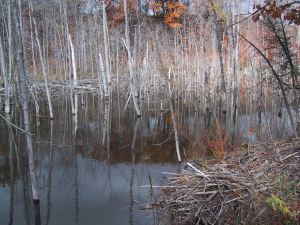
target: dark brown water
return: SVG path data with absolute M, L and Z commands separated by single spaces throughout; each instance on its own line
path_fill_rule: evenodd
M 107 106 L 96 97 L 90 97 L 84 96 L 79 102 L 78 112 L 77 116 L 71 116 L 68 99 L 62 98 L 59 104 L 55 104 L 55 119 L 51 122 L 45 117 L 41 117 L 40 124 L 36 123 L 33 110 L 32 115 L 32 128 L 36 170 L 40 196 L 40 216 L 41 224 L 64 225 L 80 224 L 85 225 L 132 225 L 169 224 L 166 220 L 162 219 L 158 212 L 151 210 L 141 210 L 141 205 L 145 205 L 154 199 L 149 188 L 142 187 L 152 184 L 159 185 L 163 180 L 162 171 L 173 172 L 179 170 L 175 148 L 174 141 L 171 135 L 172 129 L 168 112 L 162 114 L 155 105 L 149 107 L 143 117 L 137 119 L 131 106 L 123 113 L 125 103 L 121 104 L 113 98 L 112 104 Z M 34 210 L 31 198 L 27 167 L 26 152 L 23 135 L 7 124 L 1 119 L 0 128 L 0 224 L 32 225 L 35 219 Z M 290 127 L 285 115 L 278 119 L 276 112 L 262 114 L 262 123 L 259 123 L 256 114 L 239 115 L 235 129 L 228 123 L 223 126 L 229 137 L 235 140 L 236 145 L 242 142 L 255 142 L 265 138 L 285 136 L 289 134 Z M 194 157 L 203 158 L 207 156 L 203 140 L 206 133 L 211 132 L 215 129 L 214 119 L 211 119 L 209 128 L 201 113 L 189 110 L 188 106 L 177 106 L 176 111 L 180 136 L 180 145 L 183 158 Z M 12 122 L 20 124 L 20 116 L 15 112 L 12 117 Z M 109 106 L 109 117 L 104 116 L 105 108 Z M 47 114 L 42 111 L 42 116 Z

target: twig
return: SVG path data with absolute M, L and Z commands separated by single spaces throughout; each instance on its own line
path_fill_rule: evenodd
M 6 122 L 12 126 L 17 130 L 23 133 L 28 133 L 26 134 L 33 135 L 31 133 L 27 132 L 21 128 L 15 125 L 8 120 L 1 114 L 0 115 Z

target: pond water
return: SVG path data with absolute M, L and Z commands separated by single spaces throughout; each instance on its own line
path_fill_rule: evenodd
M 54 104 L 55 119 L 51 121 L 44 116 L 46 110 L 42 109 L 40 123 L 36 122 L 33 110 L 31 118 L 32 137 L 34 144 L 34 156 L 40 196 L 40 224 L 65 225 L 79 224 L 86 225 L 102 224 L 107 225 L 134 225 L 169 224 L 156 210 L 141 210 L 142 205 L 146 205 L 156 198 L 157 193 L 152 193 L 149 184 L 159 185 L 164 181 L 162 172 L 176 172 L 182 166 L 178 164 L 172 130 L 167 111 L 155 110 L 160 108 L 160 104 L 149 106 L 141 118 L 136 118 L 133 108 L 129 107 L 124 111 L 124 102 L 120 108 L 120 103 L 115 96 L 112 103 L 108 105 L 96 96 L 80 96 L 76 117 L 71 114 L 69 104 L 69 99 L 63 97 Z M 26 151 L 23 134 L 17 131 L 2 119 L 0 119 L 0 224 L 32 225 L 36 219 L 30 193 Z M 239 115 L 234 133 L 231 126 L 224 125 L 227 133 L 234 135 L 236 146 L 242 142 L 255 142 L 267 136 L 278 137 L 288 135 L 290 131 L 290 127 L 284 114 L 280 119 L 276 113 L 262 113 L 262 123 L 259 123 L 256 114 Z M 207 153 L 204 148 L 204 133 L 214 129 L 214 122 L 212 118 L 209 129 L 202 115 L 186 106 L 175 108 L 180 136 L 180 147 L 184 159 L 197 157 L 202 158 L 208 157 Z M 12 120 L 15 124 L 20 124 L 20 117 L 19 113 L 13 113 Z M 104 111 L 109 112 L 107 117 Z M 251 132 L 249 137 L 249 128 Z

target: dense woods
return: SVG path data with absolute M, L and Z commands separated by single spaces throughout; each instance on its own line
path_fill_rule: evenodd
M 23 36 L 25 64 L 29 80 L 28 86 L 38 115 L 38 96 L 36 82 L 43 81 L 49 109 L 49 117 L 54 118 L 51 102 L 51 81 L 70 81 L 70 94 L 77 85 L 78 79 L 99 77 L 100 92 L 107 96 L 107 90 L 113 82 L 129 78 L 132 99 L 138 115 L 140 114 L 137 98 L 151 88 L 147 85 L 168 76 L 169 68 L 171 72 L 171 78 L 174 82 L 174 95 L 188 91 L 192 98 L 196 98 L 195 107 L 203 112 L 212 111 L 212 107 L 216 107 L 234 121 L 237 114 L 243 110 L 243 105 L 247 104 L 254 110 L 265 110 L 267 102 L 285 107 L 289 114 L 292 126 L 296 129 L 298 119 L 292 110 L 297 110 L 298 90 L 299 37 L 297 24 L 299 15 L 297 2 L 276 4 L 276 1 L 266 1 L 264 5 L 252 5 L 246 2 L 234 1 L 179 2 L 173 1 L 156 1 L 142 2 L 130 0 L 118 2 L 106 1 L 46 1 L 42 3 L 33 1 L 22 1 L 18 6 L 16 1 L 5 1 L 1 3 L 1 71 L 5 97 L 5 112 L 9 112 L 9 97 L 14 98 L 12 87 L 17 87 L 19 68 L 13 66 L 17 61 L 17 53 L 15 49 L 20 41 L 14 37 L 17 30 L 14 17 L 17 11 L 20 15 L 20 28 Z M 253 6 L 255 10 L 252 16 L 252 20 L 243 15 L 252 11 Z M 269 91 L 279 98 L 267 100 Z
M 39 198 L 39 190 L 35 166 L 35 154 L 32 136 L 32 121 L 36 121 L 37 127 L 41 118 L 45 118 L 53 123 L 60 113 L 54 105 L 58 102 L 62 103 L 66 97 L 64 113 L 72 113 L 75 139 L 71 141 L 74 148 L 78 131 L 78 109 L 84 105 L 86 95 L 95 94 L 104 105 L 99 111 L 103 111 L 101 144 L 109 151 L 111 144 L 112 114 L 133 111 L 136 118 L 142 117 L 154 108 L 160 113 L 160 120 L 164 129 L 171 127 L 170 135 L 163 143 L 174 137 L 174 154 L 180 163 L 186 156 L 182 137 L 185 132 L 181 115 L 185 107 L 203 117 L 204 129 L 197 133 L 204 141 L 206 149 L 219 161 L 224 159 L 227 150 L 236 147 L 234 136 L 243 124 L 238 118 L 245 115 L 254 114 L 258 119 L 258 125 L 263 124 L 268 112 L 275 111 L 278 117 L 287 116 L 288 136 L 293 136 L 297 142 L 296 148 L 288 148 L 288 153 L 280 152 L 283 158 L 289 159 L 291 172 L 295 157 L 299 159 L 298 140 L 300 129 L 299 103 L 300 99 L 299 67 L 300 59 L 300 1 L 279 0 L 252 1 L 244 0 L 117 0 L 2 0 L 0 4 L 0 114 L 5 122 L 24 135 L 26 141 L 28 166 L 33 200 L 38 204 Z M 253 132 L 252 128 L 247 131 L 246 147 L 253 143 Z M 131 155 L 135 146 L 137 130 L 140 125 L 136 121 L 131 148 Z M 189 141 L 189 147 L 201 151 L 197 140 Z M 212 221 L 210 214 L 197 224 L 215 224 L 203 220 L 208 218 Z M 217 166 L 218 173 L 225 173 L 227 166 L 222 167 L 223 171 Z M 288 219 L 295 222 L 296 215 L 292 214 Z M 213 126 L 215 130 L 210 134 L 207 129 Z M 208 174 L 214 174 L 214 170 L 205 169 Z M 299 201 L 298 206 L 290 210 L 299 212 Z M 293 169 L 293 180 L 298 179 Z M 245 182 L 249 182 L 250 177 L 245 177 Z M 178 200 L 171 199 L 171 205 Z M 217 218 L 221 215 L 211 213 Z M 193 165 L 192 170 L 199 172 Z M 211 186 L 216 184 L 205 181 Z M 189 179 L 194 179 L 189 172 Z M 193 214 L 199 209 L 192 209 Z M 14 117 L 19 118 L 15 124 Z M 132 157 L 132 165 L 136 161 Z M 207 178 L 202 174 L 202 180 Z

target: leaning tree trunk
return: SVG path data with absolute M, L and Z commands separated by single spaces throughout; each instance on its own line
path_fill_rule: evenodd
M 30 132 L 29 108 L 28 105 L 28 88 L 27 84 L 28 80 L 26 69 L 24 51 L 24 43 L 23 38 L 20 21 L 21 15 L 21 5 L 20 0 L 18 0 L 18 4 L 16 1 L 14 7 L 14 12 L 15 22 L 17 34 L 17 50 L 18 54 L 17 56 L 19 67 L 19 74 L 18 79 L 20 91 L 19 89 L 19 98 L 21 106 L 23 113 L 23 119 L 25 135 L 28 153 L 28 159 L 30 175 L 32 191 L 32 197 L 34 202 L 39 202 L 39 197 L 38 188 L 35 170 L 34 162 L 33 149 L 32 140 Z M 18 10 L 17 7 L 17 3 L 18 5 Z
M 240 33 L 238 33 L 249 45 L 253 47 L 266 62 L 273 75 L 276 80 L 282 95 L 285 106 L 290 120 L 291 125 L 293 129 L 295 136 L 298 136 L 298 134 L 291 111 L 287 96 L 284 86 L 284 84 L 279 75 L 275 69 L 270 61 L 264 53 L 255 45 Z
M 131 51 L 130 47 L 129 28 L 128 15 L 127 0 L 124 0 L 124 5 L 125 23 L 125 36 L 126 42 L 125 44 L 127 49 L 128 57 L 128 64 L 130 79 L 130 84 L 131 94 L 133 101 L 136 113 L 137 113 L 137 116 L 141 116 L 140 107 L 139 108 L 138 97 L 138 93 L 135 85 L 134 78 L 133 68 L 132 61 Z
M 74 47 L 70 33 L 68 33 L 68 41 L 70 46 L 71 56 L 72 69 L 73 79 L 71 82 L 73 82 L 72 85 L 71 101 L 73 101 L 73 93 L 74 95 L 74 107 L 72 107 L 73 113 L 73 114 L 77 116 L 78 101 L 78 97 L 77 93 L 74 92 L 74 87 L 78 86 L 77 85 L 77 69 L 75 55 Z
M 50 119 L 53 119 L 53 112 L 51 100 L 49 88 L 48 81 L 48 74 L 47 74 L 44 62 L 44 60 L 40 43 L 38 36 L 37 28 L 35 19 L 33 17 L 33 21 L 35 30 L 35 34 L 38 47 L 38 49 L 40 57 L 41 65 L 42 65 L 42 69 L 44 77 L 45 87 L 47 99 L 49 111 L 50 117 Z

